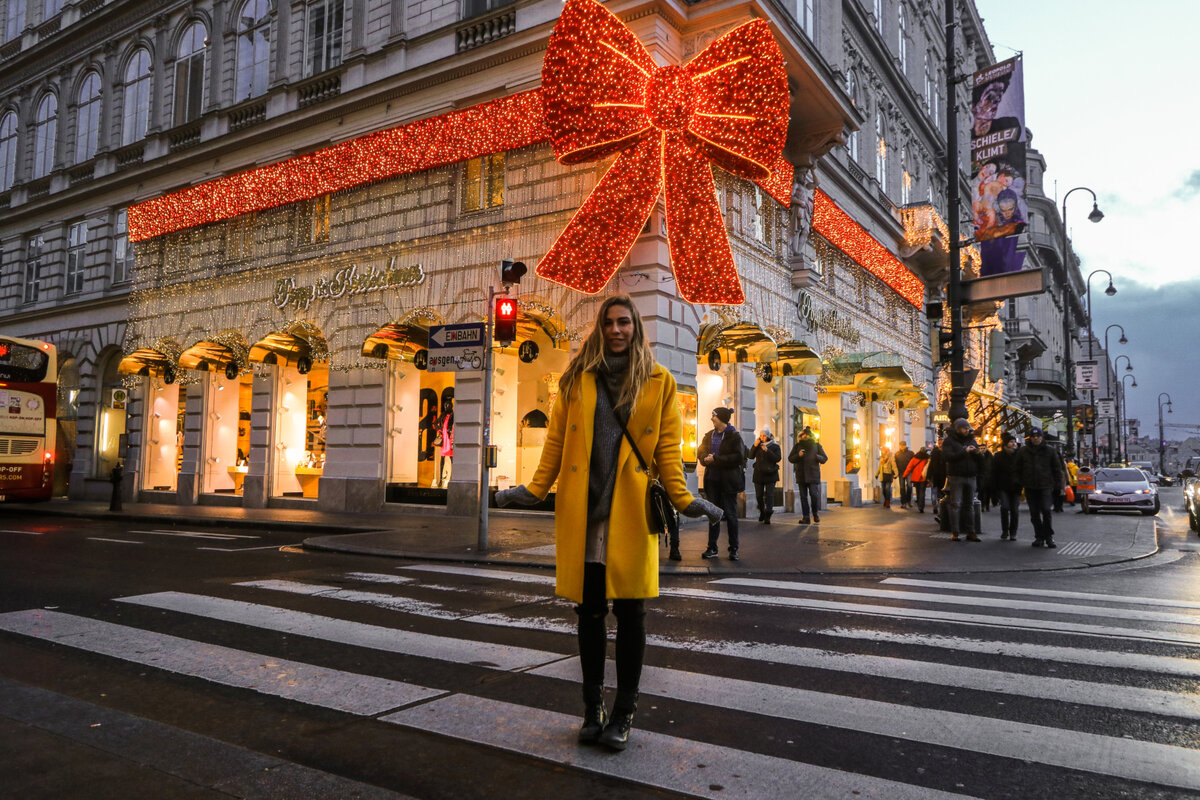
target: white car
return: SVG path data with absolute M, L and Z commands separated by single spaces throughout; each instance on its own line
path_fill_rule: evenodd
M 1160 509 L 1160 502 L 1157 489 L 1144 472 L 1136 468 L 1102 468 L 1095 471 L 1095 489 L 1082 498 L 1082 508 L 1085 513 L 1095 513 L 1101 509 L 1137 510 L 1144 515 L 1156 515 Z

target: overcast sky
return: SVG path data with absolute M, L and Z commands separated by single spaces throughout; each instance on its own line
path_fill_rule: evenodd
M 1107 0 L 975 0 L 998 60 L 1023 52 L 1027 126 L 1033 135 L 1032 145 L 1046 157 L 1045 193 L 1060 198 L 1072 187 L 1087 186 L 1096 192 L 1105 217 L 1098 225 L 1087 222 L 1091 197 L 1078 191 L 1067 202 L 1067 223 L 1085 276 L 1100 268 L 1112 272 L 1118 293 L 1110 298 L 1102 293 L 1107 284 L 1104 274 L 1093 277 L 1094 327 L 1099 338 L 1111 323 L 1123 325 L 1130 344 L 1116 345 L 1121 333 L 1113 328 L 1108 339 L 1114 356 L 1128 354 L 1139 386 L 1128 393 L 1129 417 L 1141 418 L 1143 435 L 1157 426 L 1159 393 L 1169 393 L 1174 411 L 1163 419 L 1198 427 L 1192 430 L 1166 428 L 1167 440 L 1200 434 L 1200 261 L 1195 241 L 1200 225 L 1200 105 L 1197 101 L 1200 58 L 1195 36 L 1200 27 L 1200 3 L 1195 0 L 1154 0 L 1137 4 Z

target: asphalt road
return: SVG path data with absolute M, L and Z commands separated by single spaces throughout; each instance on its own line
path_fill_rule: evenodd
M 740 797 L 1196 798 L 1200 790 L 1200 540 L 1189 532 L 1178 489 L 1166 489 L 1159 521 L 1160 554 L 1137 562 L 1067 572 L 855 578 L 674 576 L 648 608 L 649 648 L 633 742 L 618 756 L 574 744 L 580 706 L 571 604 L 554 598 L 551 572 L 302 552 L 296 531 L 150 525 L 0 515 L 0 760 L 6 767 L 1 798 L 553 798 Z

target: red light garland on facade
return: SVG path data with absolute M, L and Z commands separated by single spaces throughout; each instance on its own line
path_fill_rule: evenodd
M 839 207 L 822 190 L 816 190 L 814 196 L 813 229 L 858 264 L 878 277 L 914 307 L 921 308 L 924 300 L 924 283 L 898 259 Z
M 660 193 L 665 189 L 667 235 L 679 296 L 692 303 L 739 304 L 745 301 L 715 194 L 711 163 L 739 177 L 765 181 L 771 177 L 771 167 L 779 159 L 787 132 L 789 97 L 782 54 L 763 20 L 753 20 L 721 36 L 684 66 L 658 66 L 625 23 L 594 0 L 568 0 L 549 40 L 542 72 L 544 114 L 558 161 L 569 165 L 621 153 L 535 270 L 540 277 L 592 294 L 604 288 L 631 248 Z

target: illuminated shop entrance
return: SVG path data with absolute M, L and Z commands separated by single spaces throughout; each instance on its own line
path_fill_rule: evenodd
M 249 434 L 255 406 L 263 408 L 271 421 L 272 439 L 263 454 L 270 479 L 270 497 L 318 498 L 319 484 L 325 465 L 329 383 L 328 353 L 324 338 L 314 326 L 305 322 L 295 322 L 264 337 L 249 348 L 248 361 L 275 368 L 261 388 L 255 383 L 247 390 L 245 430 Z M 238 466 L 243 474 L 248 466 L 252 474 L 263 474 L 254 467 L 259 452 L 251 438 L 246 455 L 249 463 Z M 254 395 L 260 392 L 268 396 L 255 403 Z
M 163 349 L 141 348 L 124 357 L 118 366 L 118 372 L 123 375 L 134 375 L 148 378 L 145 409 L 143 456 L 139 489 L 154 491 L 176 491 L 182 462 L 187 393 L 186 388 L 177 383 L 177 362 L 179 350 L 172 342 L 164 340 L 159 346 Z

